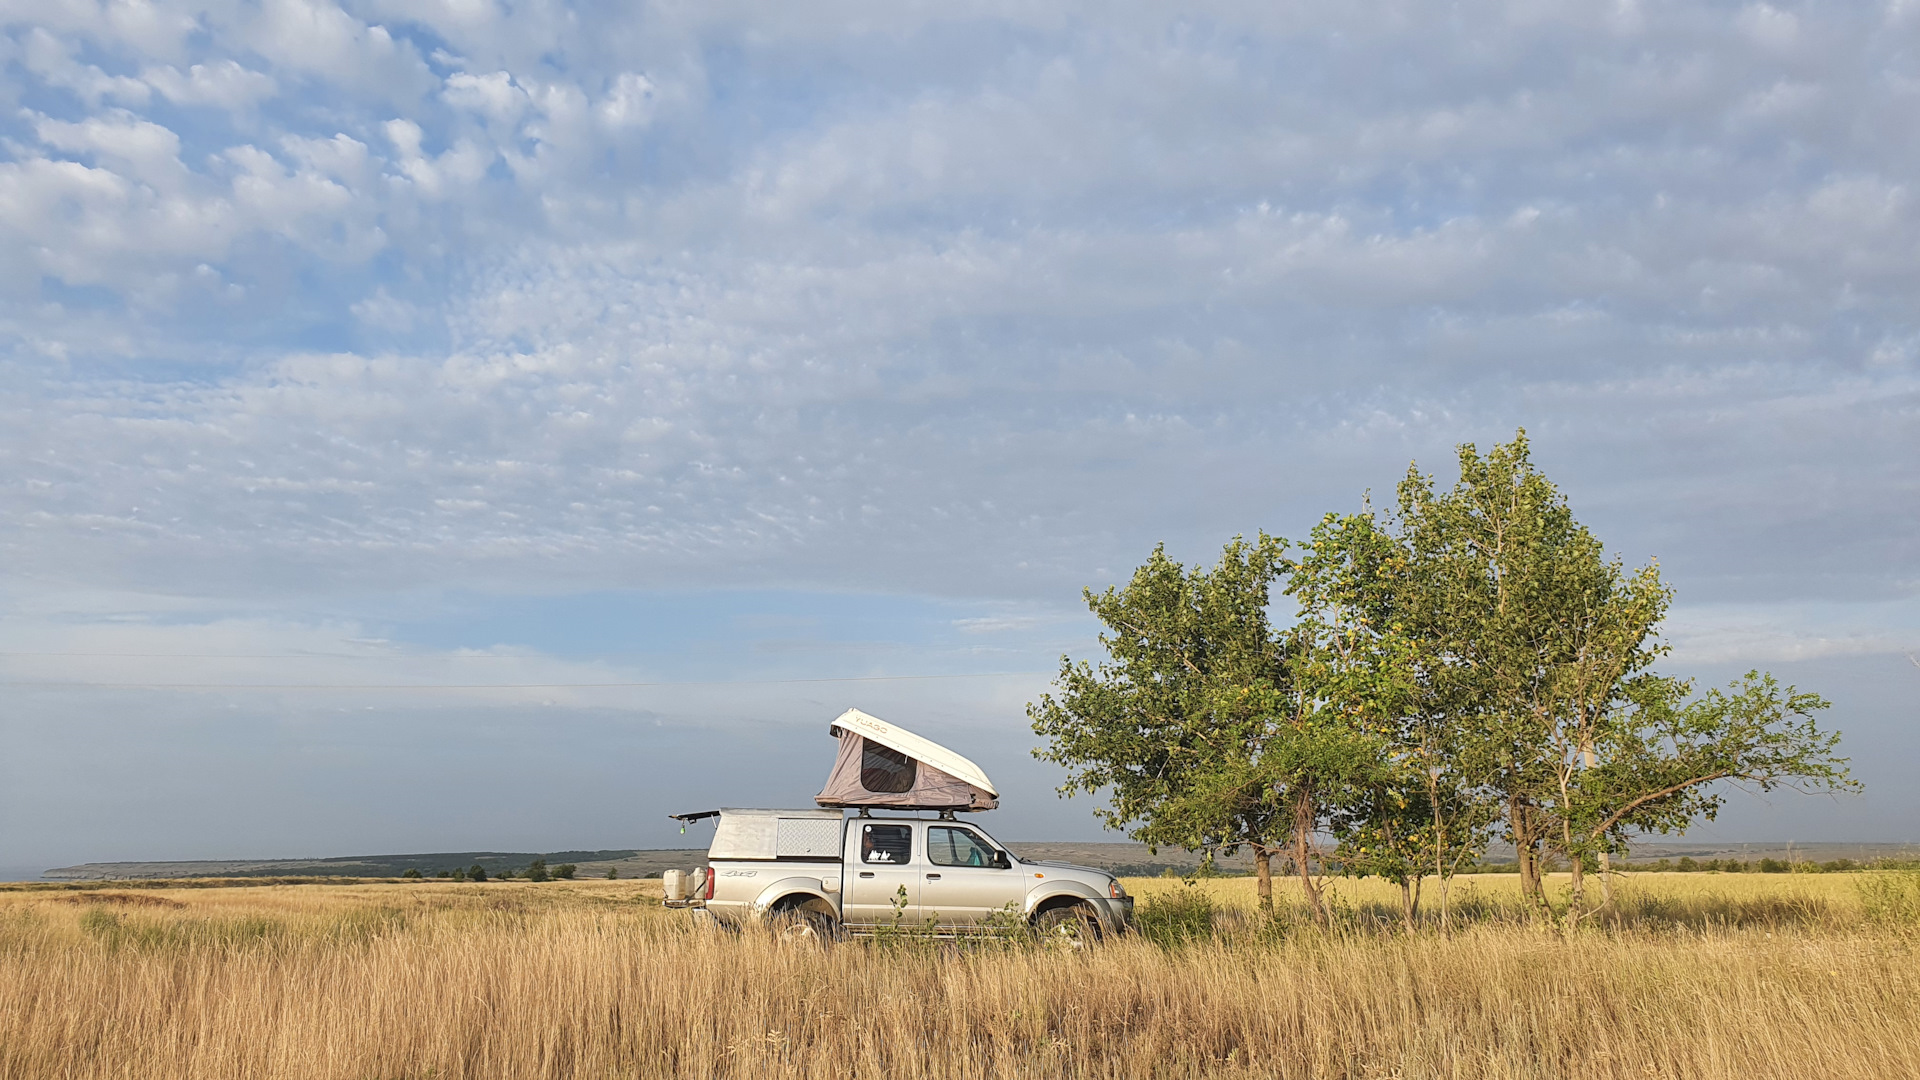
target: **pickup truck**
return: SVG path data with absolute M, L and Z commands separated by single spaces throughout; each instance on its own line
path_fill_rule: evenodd
M 847 934 L 866 935 L 888 927 L 959 936 L 1017 918 L 1045 938 L 1078 945 L 1127 929 L 1134 905 L 1116 877 L 1100 870 L 1063 863 L 1024 861 L 978 827 L 949 817 L 844 816 L 841 810 L 726 809 L 678 816 L 683 822 L 718 817 L 708 865 L 690 875 L 667 871 L 665 904 L 691 908 L 732 927 L 767 923 L 784 937 L 831 940 Z

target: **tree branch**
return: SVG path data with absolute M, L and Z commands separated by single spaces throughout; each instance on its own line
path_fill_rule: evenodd
M 1603 834 L 1636 809 L 1650 802 L 1682 791 L 1688 788 L 1734 775 L 1731 771 L 1721 771 L 1695 777 L 1641 796 L 1624 805 L 1589 832 L 1586 839 L 1591 840 Z

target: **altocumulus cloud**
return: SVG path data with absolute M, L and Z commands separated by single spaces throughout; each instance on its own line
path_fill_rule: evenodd
M 0 315 L 6 330 L 0 446 L 9 637 L 104 649 L 138 626 L 142 651 L 193 651 L 237 635 L 288 648 L 390 633 L 452 593 L 525 596 L 754 589 L 922 599 L 833 670 L 1032 669 L 1087 639 L 1070 610 L 1079 586 L 1113 580 L 1161 538 L 1194 559 L 1237 530 L 1303 531 L 1319 513 L 1386 490 L 1412 459 L 1444 475 L 1450 445 L 1528 430 L 1582 515 L 1631 562 L 1658 556 L 1682 596 L 1674 643 L 1699 663 L 1789 662 L 1920 649 L 1920 59 L 1920 9 L 1911 4 L 1019 5 L 505 5 L 414 0 L 42 3 L 0 2 Z M 583 659 L 513 658 L 525 681 L 579 681 Z M 940 707 L 1001 709 L 1016 740 L 1018 700 L 1038 682 Z M 440 679 L 444 657 L 400 649 L 387 670 Z M 261 659 L 246 671 L 285 682 L 303 679 Z M 36 704 L 51 727 L 79 706 Z

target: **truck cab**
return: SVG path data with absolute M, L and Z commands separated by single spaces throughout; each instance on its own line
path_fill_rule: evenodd
M 667 905 L 697 909 L 732 926 L 773 921 L 795 935 L 871 934 L 890 927 L 957 936 L 979 931 L 983 926 L 1026 923 L 1049 935 L 1083 939 L 1121 931 L 1131 922 L 1132 902 L 1115 876 L 1093 868 L 1023 860 L 979 826 L 950 817 L 845 815 L 839 810 L 726 809 L 695 815 L 677 815 L 684 820 L 718 817 L 708 866 L 691 876 L 667 879 Z

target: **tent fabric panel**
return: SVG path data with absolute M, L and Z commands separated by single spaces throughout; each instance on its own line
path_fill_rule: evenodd
M 859 736 L 841 736 L 834 764 L 822 791 L 816 796 L 816 802 L 824 806 L 858 806 L 871 796 L 860 783 L 860 776 L 864 745 L 864 741 Z
M 916 796 L 920 803 L 927 808 L 941 808 L 952 807 L 978 811 L 995 809 L 998 805 L 997 796 L 963 780 L 949 775 L 924 763 L 920 769 L 920 777 L 910 795 Z
M 840 745 L 834 766 L 823 789 L 816 797 L 816 802 L 824 806 L 881 807 L 903 809 L 955 809 L 978 810 L 995 809 L 998 804 L 996 795 L 921 761 L 917 762 L 911 787 L 901 792 L 875 792 L 862 783 L 862 768 L 867 748 L 865 738 L 849 731 L 839 733 Z
M 830 732 L 847 731 L 869 738 L 985 791 L 997 797 L 997 790 L 981 768 L 969 759 L 941 745 L 857 709 L 849 708 L 830 724 Z

